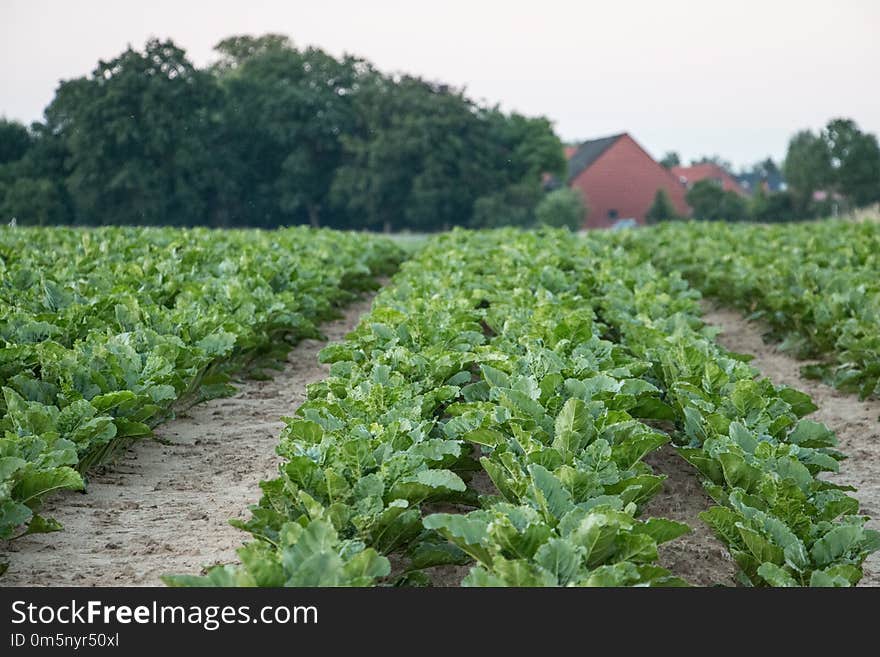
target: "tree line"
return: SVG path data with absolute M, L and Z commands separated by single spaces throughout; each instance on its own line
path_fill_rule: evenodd
M 129 48 L 113 60 L 100 62 L 90 75 L 61 83 L 42 120 L 29 126 L 0 119 L 0 218 L 28 224 L 122 224 L 272 227 L 300 223 L 353 229 L 433 231 L 460 225 L 478 227 L 535 222 L 537 204 L 544 199 L 543 177 L 565 175 L 563 148 L 546 117 L 531 118 L 475 102 L 458 89 L 416 77 L 382 73 L 366 60 L 350 56 L 335 57 L 317 48 L 298 49 L 283 35 L 229 37 L 216 46 L 217 62 L 201 70 L 171 41 L 150 40 L 142 51 Z
M 703 220 L 782 222 L 825 217 L 880 202 L 880 146 L 875 135 L 862 131 L 852 119 L 838 118 L 829 121 L 824 128 L 815 133 L 809 130 L 798 131 L 790 140 L 785 158 L 781 165 L 768 158 L 740 172 L 736 177 L 749 183 L 750 197 L 745 197 L 733 191 L 725 191 L 715 181 L 705 180 L 694 183 L 685 196 L 695 218 Z M 675 210 L 665 192 L 658 190 L 647 218 L 650 223 L 676 219 Z M 733 171 L 732 165 L 718 156 L 703 156 L 690 164 L 710 162 L 729 172 Z M 668 169 L 680 165 L 681 161 L 677 152 L 668 152 L 659 162 Z M 784 180 L 784 189 L 773 189 L 766 182 Z

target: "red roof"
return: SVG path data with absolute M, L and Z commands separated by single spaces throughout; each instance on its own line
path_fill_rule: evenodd
M 564 148 L 564 152 L 566 159 L 570 159 L 573 154 L 578 150 L 579 146 L 575 145 L 566 145 Z
M 725 191 L 733 191 L 745 197 L 746 193 L 735 178 L 717 164 L 706 162 L 686 167 L 672 167 L 671 172 L 686 184 L 688 188 L 692 187 L 696 182 L 707 179 L 714 180 L 720 183 L 722 187 Z

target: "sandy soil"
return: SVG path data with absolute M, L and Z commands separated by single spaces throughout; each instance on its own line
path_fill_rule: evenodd
M 717 340 L 730 351 L 756 355 L 751 362 L 762 374 L 778 384 L 785 384 L 808 393 L 819 408 L 810 418 L 824 423 L 837 433 L 840 450 L 851 457 L 841 463 L 841 472 L 828 478 L 836 482 L 854 486 L 859 490 L 855 495 L 860 499 L 862 513 L 872 517 L 869 526 L 880 530 L 880 404 L 880 400 L 860 401 L 857 396 L 842 393 L 822 383 L 802 377 L 799 370 L 806 362 L 797 360 L 777 350 L 775 346 L 763 342 L 761 325 L 747 322 L 739 312 L 706 303 L 704 319 L 708 323 L 722 328 Z M 880 586 L 880 553 L 876 553 L 867 559 L 864 565 L 864 576 L 860 584 L 864 586 Z
M 269 381 L 241 381 L 234 396 L 197 405 L 181 416 L 158 427 L 155 434 L 169 444 L 147 439 L 134 444 L 117 462 L 91 477 L 87 493 L 60 494 L 44 506 L 44 514 L 63 523 L 64 532 L 30 536 L 14 541 L 9 552 L 10 569 L 0 580 L 1 586 L 127 586 L 160 585 L 159 576 L 170 573 L 198 573 L 204 565 L 236 560 L 235 551 L 248 536 L 227 524 L 230 517 L 247 518 L 247 507 L 259 498 L 258 481 L 273 477 L 279 463 L 275 451 L 282 423 L 279 417 L 291 414 L 305 398 L 307 385 L 326 376 L 327 368 L 317 362 L 317 353 L 324 343 L 306 339 L 290 352 L 285 368 Z M 349 305 L 342 318 L 321 327 L 329 340 L 338 340 L 351 330 L 370 306 L 370 299 Z
M 714 505 L 710 497 L 706 494 L 697 471 L 686 461 L 678 455 L 672 445 L 666 445 L 646 456 L 644 461 L 654 469 L 655 473 L 667 475 L 662 488 L 644 507 L 642 518 L 661 517 L 685 523 L 693 529 L 690 533 L 659 546 L 659 565 L 693 585 L 700 586 L 724 585 L 735 586 L 734 576 L 736 569 L 735 563 L 726 548 L 699 517 L 699 513 Z

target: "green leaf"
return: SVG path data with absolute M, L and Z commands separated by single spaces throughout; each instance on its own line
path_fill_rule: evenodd
M 652 538 L 659 544 L 667 542 L 691 532 L 691 528 L 686 524 L 662 518 L 651 518 L 643 522 L 635 525 L 634 531 L 646 534 Z
M 200 340 L 196 346 L 210 356 L 215 358 L 224 356 L 231 352 L 236 342 L 236 336 L 229 332 L 219 331 L 219 332 L 209 335 Z
M 830 565 L 839 560 L 858 554 L 861 550 L 861 544 L 864 537 L 864 529 L 856 525 L 840 525 L 833 528 L 816 541 L 814 543 L 810 551 L 810 555 L 814 563 L 820 568 Z
M 0 501 L 0 539 L 9 539 L 13 537 L 17 528 L 27 522 L 33 515 L 32 510 L 27 506 L 10 499 Z
M 462 440 L 490 447 L 496 447 L 504 443 L 506 439 L 504 435 L 499 430 L 485 428 L 481 428 L 466 433 L 461 436 Z
M 565 403 L 556 418 L 555 423 L 555 431 L 557 435 L 568 433 L 572 433 L 576 434 L 580 433 L 587 427 L 590 417 L 585 402 L 579 399 L 573 398 L 569 398 Z
M 798 583 L 786 569 L 773 563 L 765 562 L 757 570 L 758 574 L 771 586 L 778 587 L 797 587 Z
M 748 492 L 752 490 L 762 477 L 761 471 L 747 463 L 744 458 L 731 452 L 725 452 L 718 455 L 718 459 L 721 464 L 725 479 L 729 487 L 735 488 L 738 487 L 743 489 Z
M 725 507 L 721 507 L 715 506 L 699 514 L 700 519 L 707 523 L 719 539 L 728 546 L 739 547 L 744 545 L 737 527 L 739 516 L 732 510 Z
M 840 575 L 830 575 L 828 572 L 820 570 L 816 570 L 812 572 L 809 587 L 848 587 L 851 585 L 849 580 L 845 577 Z
M 266 587 L 283 587 L 287 580 L 284 570 L 277 553 L 268 549 L 261 542 L 254 542 L 237 549 L 237 554 L 244 568 L 253 580 L 255 586 Z
M 389 560 L 372 549 L 367 549 L 358 553 L 347 562 L 344 567 L 344 574 L 348 580 L 348 585 L 355 586 L 369 586 L 373 584 L 375 579 L 388 576 L 392 572 Z
M 466 490 L 466 484 L 458 475 L 448 470 L 423 470 L 412 476 L 398 482 L 394 485 L 388 495 L 388 499 L 404 499 L 413 504 L 417 504 L 435 495 L 443 495 L 450 491 L 462 492 Z
M 553 446 L 562 454 L 563 460 L 567 462 L 585 447 L 595 435 L 595 431 L 592 426 L 592 418 L 587 409 L 586 403 L 580 399 L 568 398 L 555 420 Z
M 425 528 L 435 530 L 480 562 L 487 565 L 492 565 L 492 558 L 485 546 L 488 535 L 486 522 L 476 517 L 471 514 L 467 515 L 440 513 L 427 516 L 422 521 Z
M 833 447 L 838 443 L 835 434 L 823 424 L 809 420 L 801 419 L 786 439 L 789 442 L 805 447 L 810 447 L 814 448 L 823 447 Z
M 787 387 L 783 387 L 778 392 L 779 396 L 791 406 L 794 413 L 799 417 L 803 417 L 819 409 L 812 401 L 809 395 L 800 391 Z
M 440 538 L 439 542 L 429 540 L 421 541 L 409 552 L 412 568 L 423 569 L 439 565 L 464 565 L 472 562 L 471 557 L 457 546 Z
M 535 554 L 535 562 L 554 576 L 557 585 L 564 586 L 573 580 L 581 565 L 583 558 L 583 549 L 559 538 L 551 538 L 539 548 Z
M 0 483 L 11 478 L 15 472 L 24 467 L 28 463 L 24 459 L 11 456 L 7 456 L 3 457 L 0 457 Z
M 521 559 L 511 560 L 500 558 L 493 564 L 493 569 L 505 586 L 516 587 L 546 587 L 555 585 L 556 581 L 552 573 L 545 571 L 536 564 Z
M 53 491 L 61 489 L 84 490 L 84 483 L 79 473 L 68 467 L 61 467 L 49 470 L 30 473 L 22 477 L 13 489 L 14 496 L 24 504 L 31 506 L 36 504 L 40 498 Z
M 530 464 L 528 470 L 532 479 L 534 493 L 533 498 L 538 505 L 538 508 L 548 513 L 548 520 L 552 518 L 559 519 L 574 506 L 570 494 L 556 477 L 543 466 L 536 464 Z
M 635 406 L 629 409 L 629 414 L 636 418 L 674 421 L 676 418 L 675 410 L 669 405 L 657 398 L 653 397 L 641 398 Z
M 773 544 L 758 532 L 742 524 L 738 523 L 737 528 L 748 550 L 758 563 L 769 562 L 779 565 L 782 565 L 784 561 L 784 554 L 782 549 L 778 546 Z
M 510 381 L 508 375 L 502 371 L 485 364 L 480 366 L 483 377 L 492 387 L 505 388 L 510 388 Z

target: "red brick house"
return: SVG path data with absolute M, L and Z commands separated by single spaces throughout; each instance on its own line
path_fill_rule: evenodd
M 696 182 L 707 179 L 712 180 L 719 184 L 724 191 L 733 191 L 742 196 L 747 196 L 747 193 L 735 178 L 724 169 L 716 164 L 707 162 L 685 167 L 673 167 L 671 170 L 687 188 L 691 188 Z
M 677 212 L 685 217 L 690 211 L 685 200 L 686 188 L 675 175 L 655 161 L 630 135 L 624 133 L 582 143 L 568 159 L 568 186 L 582 191 L 589 209 L 584 224 L 586 228 L 607 228 L 622 220 L 631 219 L 642 225 L 658 189 L 664 189 Z

